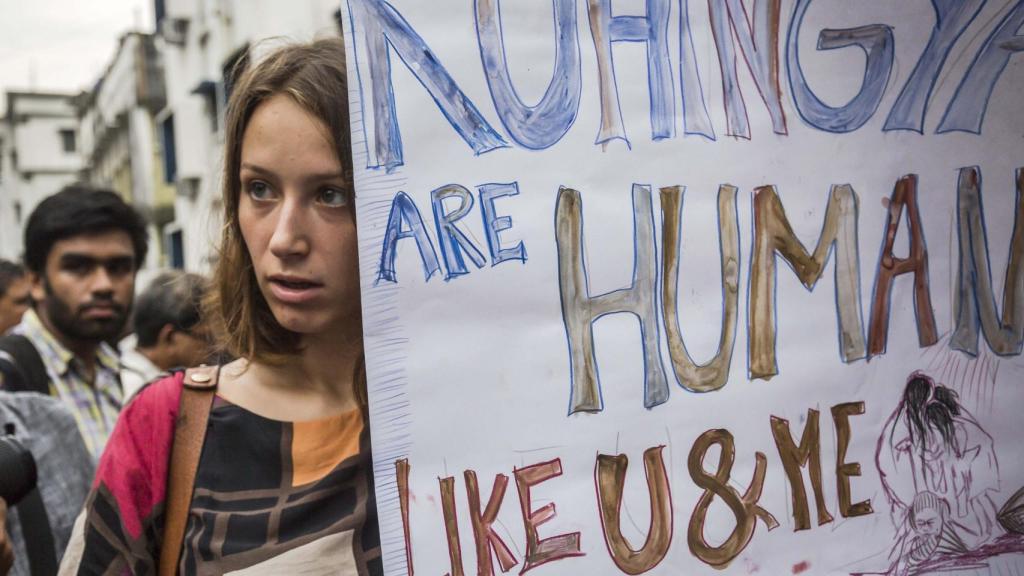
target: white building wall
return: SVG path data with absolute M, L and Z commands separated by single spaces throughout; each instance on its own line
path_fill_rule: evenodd
M 78 122 L 74 116 L 60 117 L 29 117 L 23 122 L 19 121 L 15 127 L 13 144 L 18 152 L 17 169 L 20 173 L 32 172 L 75 171 L 81 166 L 81 159 L 77 148 L 69 152 L 64 150 L 60 133 L 63 129 L 75 132 L 77 141 Z
M 170 206 L 168 196 L 159 179 L 157 133 L 155 129 L 152 106 L 162 99 L 161 85 L 152 83 L 151 72 L 161 66 L 159 59 L 154 60 L 152 51 L 148 49 L 149 35 L 129 31 L 121 37 L 117 50 L 80 115 L 84 138 L 83 155 L 87 164 L 86 176 L 92 185 L 115 189 L 149 219 L 150 247 L 144 269 L 153 270 L 163 265 L 162 238 L 158 226 L 166 223 L 166 208 Z
M 96 98 L 96 106 L 106 118 L 110 118 L 119 111 L 131 109 L 137 105 L 136 75 L 137 67 L 137 54 L 139 49 L 140 37 L 135 34 L 126 34 L 122 39 L 114 58 L 106 72 Z
M 270 0 L 229 0 L 228 4 L 234 25 L 230 28 L 229 49 L 236 48 L 248 43 L 256 49 L 255 55 L 258 56 L 281 41 L 308 42 L 318 37 L 337 36 L 339 32 L 333 15 L 339 8 L 340 2 L 328 0 L 318 0 L 296 3 L 286 3 Z
M 6 133 L 0 178 L 0 258 L 18 259 L 23 251 L 23 229 L 28 217 L 41 200 L 77 180 L 81 164 L 81 157 L 78 150 L 78 123 L 73 106 L 71 95 L 63 95 L 8 92 L 8 117 L 3 128 Z M 61 130 L 69 130 L 75 133 L 76 147 L 74 151 L 65 151 L 61 135 Z
M 14 206 L 14 197 L 8 192 L 13 176 L 10 158 L 11 138 L 6 119 L 0 119 L 0 257 L 10 259 L 16 255 L 8 252 L 8 248 L 12 248 L 16 244 L 19 231 Z
M 74 116 L 74 110 L 70 99 L 72 95 L 57 95 L 40 93 L 20 92 L 8 93 L 15 98 L 12 104 L 15 114 L 30 116 Z
M 142 69 L 140 60 L 143 40 L 138 34 L 130 33 L 123 36 L 118 50 L 103 77 L 93 103 L 83 118 L 82 129 L 89 134 L 90 141 L 83 151 L 90 164 L 93 181 L 99 185 L 129 187 L 132 201 L 143 210 L 153 205 L 155 200 L 155 184 L 152 177 L 154 146 L 152 126 L 148 113 L 138 100 L 139 73 Z M 104 145 L 100 149 L 95 148 L 101 140 Z
M 8 217 L 4 217 L 5 227 L 3 243 L 0 247 L 0 257 L 13 260 L 20 258 L 23 252 L 23 242 L 24 226 L 35 207 L 45 198 L 77 180 L 76 173 L 55 174 L 37 174 L 28 179 L 18 179 L 9 186 L 5 185 L 4 198 L 0 202 L 6 212 L 9 208 Z M 20 221 L 16 220 L 17 212 L 16 206 L 20 206 Z
M 136 107 L 128 111 L 128 142 L 131 152 L 131 172 L 133 195 L 134 201 L 141 206 L 155 206 L 155 183 L 153 177 L 153 162 L 154 136 L 149 113 L 144 109 Z
M 42 174 L 33 175 L 30 179 L 23 179 L 17 184 L 20 193 L 21 213 L 22 218 L 21 225 L 21 231 L 23 234 L 23 227 L 31 213 L 40 202 L 47 197 L 59 191 L 66 186 L 77 181 L 77 173 L 58 173 Z M 20 253 L 21 244 L 19 236 L 18 248 Z
M 92 107 L 82 113 L 78 122 L 78 146 L 82 159 L 87 158 L 91 156 L 96 145 L 94 129 L 98 120 L 96 108 Z
M 178 178 L 199 178 L 205 174 L 214 135 L 204 113 L 204 103 L 200 96 L 191 93 L 197 82 L 197 75 L 194 71 L 202 68 L 197 51 L 184 50 L 161 43 L 164 56 L 165 75 L 167 90 L 167 108 L 156 117 L 161 122 L 173 113 L 175 128 Z

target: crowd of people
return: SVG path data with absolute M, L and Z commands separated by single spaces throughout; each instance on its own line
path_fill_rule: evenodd
M 136 297 L 136 276 L 149 248 L 144 219 L 116 193 L 83 185 L 70 186 L 41 201 L 26 221 L 23 263 L 0 262 L 0 419 L 8 440 L 25 448 L 36 464 L 35 488 L 16 502 L 0 502 L 0 574 L 154 574 L 287 573 L 300 567 L 304 573 L 381 574 L 382 568 L 369 452 L 344 48 L 339 39 L 280 47 L 237 78 L 227 110 L 223 184 L 224 229 L 211 279 L 178 271 L 161 273 Z

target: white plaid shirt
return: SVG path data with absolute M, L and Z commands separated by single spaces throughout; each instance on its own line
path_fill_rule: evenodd
M 94 379 L 90 383 L 85 377 L 86 370 L 81 360 L 65 347 L 47 330 L 33 310 L 29 310 L 24 315 L 20 324 L 13 328 L 9 333 L 21 335 L 29 339 L 39 353 L 45 366 L 49 380 L 51 396 L 60 399 L 73 415 L 84 442 L 94 460 L 98 460 L 115 425 L 123 400 L 119 376 L 119 363 L 117 355 L 113 348 L 104 343 L 97 350 Z

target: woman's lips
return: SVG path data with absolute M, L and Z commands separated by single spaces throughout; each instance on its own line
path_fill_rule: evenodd
M 271 278 L 269 282 L 271 292 L 276 299 L 284 303 L 295 304 L 305 303 L 318 297 L 323 290 L 323 286 L 318 283 L 298 279 L 286 278 Z

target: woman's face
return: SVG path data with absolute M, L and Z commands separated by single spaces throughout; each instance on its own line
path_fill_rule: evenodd
M 344 335 L 358 328 L 359 300 L 357 249 L 352 186 L 346 179 L 325 125 L 285 94 L 277 94 L 256 108 L 244 132 L 241 149 L 239 225 L 252 262 L 259 287 L 276 319 L 284 328 L 305 335 L 332 333 Z

